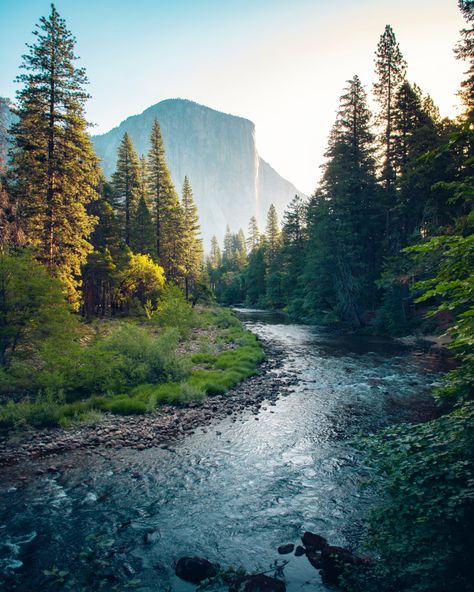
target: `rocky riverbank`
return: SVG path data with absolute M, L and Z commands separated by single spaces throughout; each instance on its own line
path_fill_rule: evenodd
M 175 440 L 200 428 L 207 426 L 215 420 L 228 416 L 235 420 L 239 413 L 249 408 L 257 415 L 260 408 L 266 405 L 273 405 L 278 396 L 285 394 L 296 380 L 280 371 L 284 357 L 283 350 L 271 343 L 263 343 L 267 359 L 260 367 L 259 374 L 244 381 L 224 394 L 207 398 L 201 402 L 192 402 L 182 406 L 163 406 L 153 413 L 137 416 L 120 416 L 108 414 L 96 425 L 33 431 L 26 434 L 2 436 L 0 440 L 0 466 L 15 465 L 29 459 L 51 457 L 51 472 L 60 467 L 62 453 L 78 449 L 122 448 L 127 447 L 142 450 L 158 446 L 165 446 Z

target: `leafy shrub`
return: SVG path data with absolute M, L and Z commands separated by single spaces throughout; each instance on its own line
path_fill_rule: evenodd
M 147 301 L 156 301 L 163 289 L 165 280 L 163 268 L 152 260 L 150 256 L 145 254 L 135 254 L 131 253 L 128 265 L 121 273 L 121 284 L 122 299 L 130 301 L 136 299 L 144 306 Z
M 0 389 L 9 394 L 16 390 L 31 389 L 34 385 L 34 374 L 32 366 L 37 370 L 43 367 L 45 355 L 51 352 L 67 352 L 74 342 L 78 323 L 64 299 L 61 285 L 58 280 L 51 278 L 45 268 L 38 264 L 27 251 L 17 251 L 13 253 L 4 252 L 0 253 Z
M 472 590 L 472 566 L 474 559 L 474 406 L 472 402 L 460 409 L 427 423 L 386 430 L 362 443 L 369 452 L 371 460 L 380 478 L 374 483 L 385 501 L 371 516 L 369 523 L 371 534 L 367 543 L 381 558 L 368 570 L 347 575 L 347 589 L 368 591 L 395 590 L 402 592 L 453 592 Z
M 103 393 L 111 393 L 124 392 L 139 384 L 164 382 L 170 380 L 181 380 L 188 375 L 190 368 L 189 360 L 177 354 L 176 349 L 178 338 L 177 332 L 170 329 L 164 331 L 159 335 L 152 335 L 142 328 L 132 325 L 124 325 L 83 353 L 86 355 L 82 360 L 83 364 L 79 369 L 80 379 L 75 381 L 90 392 Z
M 197 323 L 197 316 L 192 307 L 186 299 L 182 291 L 176 285 L 168 284 L 158 301 L 156 309 L 151 315 L 151 321 L 162 327 L 170 327 L 176 329 L 181 337 L 186 337 L 190 331 Z

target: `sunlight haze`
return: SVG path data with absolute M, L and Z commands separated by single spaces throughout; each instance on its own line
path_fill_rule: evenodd
M 88 119 L 94 124 L 93 133 L 104 133 L 127 118 L 164 99 L 175 97 L 187 98 L 221 111 L 248 118 L 256 124 L 258 153 L 282 175 L 308 195 L 316 186 L 328 135 L 345 81 L 357 73 L 369 92 L 374 78 L 373 63 L 376 46 L 386 24 L 392 25 L 408 65 L 408 78 L 432 96 L 444 116 L 456 114 L 458 84 L 462 77 L 463 65 L 455 60 L 453 53 L 463 22 L 455 0 L 381 0 L 336 0 L 330 4 L 319 0 L 204 1 L 199 3 L 183 0 L 171 2 L 140 0 L 134 3 L 106 0 L 99 2 L 58 0 L 55 5 L 78 40 L 77 49 L 89 77 L 91 98 L 87 110 Z M 13 98 L 17 86 L 14 81 L 26 43 L 32 40 L 31 32 L 41 16 L 48 13 L 50 2 L 41 0 L 1 0 L 0 9 L 2 17 L 0 95 Z

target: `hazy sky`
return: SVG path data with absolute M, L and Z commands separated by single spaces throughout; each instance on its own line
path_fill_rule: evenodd
M 408 65 L 408 77 L 432 96 L 444 115 L 455 114 L 456 95 L 465 65 L 455 61 L 452 50 L 464 25 L 455 0 L 68 0 L 57 0 L 56 6 L 77 39 L 77 52 L 88 73 L 92 98 L 88 104 L 88 119 L 96 125 L 93 133 L 105 132 L 125 119 L 166 98 L 178 97 L 191 99 L 219 110 L 248 118 L 256 124 L 258 152 L 281 174 L 309 195 L 316 185 L 328 133 L 334 119 L 339 97 L 347 79 L 358 73 L 369 91 L 374 78 L 373 67 L 374 51 L 386 24 L 392 25 Z M 45 0 L 0 0 L 0 96 L 13 97 L 17 86 L 14 82 L 22 54 L 39 17 L 49 13 L 51 3 Z

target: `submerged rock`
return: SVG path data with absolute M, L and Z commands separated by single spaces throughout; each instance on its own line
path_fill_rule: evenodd
M 294 551 L 294 544 L 283 544 L 285 545 L 280 545 L 277 549 L 278 553 L 281 554 L 288 554 Z
M 295 550 L 295 556 L 297 556 L 297 557 L 305 555 L 306 551 L 304 547 L 300 545 L 298 545 Z
M 214 577 L 217 573 L 217 567 L 206 559 L 196 556 L 186 556 L 179 559 L 176 565 L 175 573 L 180 578 L 191 583 L 198 584 L 208 578 Z
M 328 546 L 327 540 L 321 536 L 317 534 L 312 533 L 307 531 L 303 534 L 302 541 L 304 546 L 309 549 L 317 551 L 321 551 Z
M 285 583 L 278 579 L 261 574 L 257 574 L 253 575 L 247 575 L 236 578 L 229 588 L 229 592 L 286 592 L 286 588 Z

